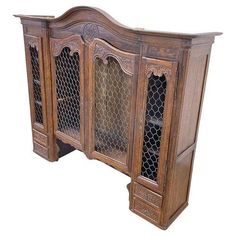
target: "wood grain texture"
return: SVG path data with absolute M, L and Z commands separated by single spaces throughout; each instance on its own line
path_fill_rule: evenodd
M 134 198 L 134 208 L 132 210 L 136 213 L 149 221 L 154 224 L 157 224 L 158 226 L 159 221 L 160 213 L 158 208 L 155 208 L 146 203 L 140 199 L 138 198 Z
M 200 108 L 201 95 L 203 89 L 204 79 L 208 61 L 208 54 L 205 54 L 210 51 L 210 47 L 207 46 L 203 49 L 195 48 L 191 50 L 190 55 L 187 75 L 188 79 L 186 80 L 185 87 L 185 92 L 183 98 L 182 115 L 181 119 L 178 143 L 177 155 L 184 151 L 185 149 L 194 144 L 197 129 L 198 116 Z
M 149 203 L 154 205 L 155 206 L 161 207 L 162 205 L 162 196 L 152 191 L 137 183 L 134 183 L 134 195 L 144 200 Z
M 48 142 L 48 138 L 47 135 L 44 134 L 34 129 L 33 130 L 33 139 L 40 144 L 41 144 L 47 147 Z
M 190 187 L 194 156 L 197 139 L 197 134 L 200 118 L 200 114 L 203 98 L 209 61 L 209 57 L 211 48 L 211 45 L 204 45 L 202 46 L 197 46 L 185 52 L 182 63 L 183 67 L 180 71 L 179 83 L 177 89 L 177 96 L 175 112 L 174 113 L 176 122 L 172 124 L 172 129 L 171 136 L 175 137 L 170 146 L 170 155 L 168 163 L 168 170 L 166 182 L 166 194 L 163 203 L 163 207 L 165 210 L 162 215 L 161 220 L 161 224 L 167 228 L 188 204 L 189 191 Z M 175 200 L 171 197 L 175 195 Z
M 217 32 L 198 34 L 191 34 L 147 31 L 140 29 L 129 28 L 119 23 L 106 13 L 99 9 L 88 7 L 76 7 L 69 10 L 60 17 L 42 16 L 16 15 L 21 18 L 24 33 L 28 83 L 31 113 L 33 146 L 34 152 L 50 161 L 55 161 L 75 149 L 83 151 L 89 159 L 97 159 L 130 176 L 129 192 L 130 208 L 133 212 L 162 229 L 166 229 L 187 206 L 188 202 L 194 158 L 196 150 L 197 137 L 211 48 L 214 38 L 222 33 Z M 80 134 L 74 138 L 58 130 L 56 88 L 56 77 L 55 58 L 61 54 L 64 48 L 70 48 L 70 57 L 78 52 L 80 60 Z M 158 165 L 156 182 L 141 175 L 142 159 L 142 151 L 145 125 L 148 87 L 148 79 L 153 75 L 158 78 L 164 76 L 167 83 L 164 108 Z M 121 121 L 128 115 L 128 131 L 120 137 L 128 136 L 126 157 L 123 161 L 114 159 L 114 153 L 110 150 L 105 154 L 95 149 L 95 87 L 94 76 L 96 72 L 96 61 L 100 60 L 103 64 L 102 68 L 111 67 L 109 63 L 111 57 L 119 66 L 118 75 L 108 81 L 105 69 L 103 78 L 106 82 L 97 98 L 103 98 L 103 109 L 109 116 L 102 115 L 96 122 L 103 123 L 106 117 L 114 121 Z M 31 57 L 29 47 L 37 48 L 39 58 L 39 67 L 41 81 L 43 124 L 35 122 L 34 94 L 33 94 Z M 129 113 L 122 114 L 123 110 L 115 108 L 122 98 L 116 92 L 122 87 L 122 83 L 116 88 L 111 87 L 114 80 L 131 77 L 130 81 L 122 94 L 131 93 Z M 110 106 L 105 93 L 113 93 L 114 106 Z M 118 127 L 117 122 L 106 124 L 108 134 L 114 127 Z M 120 131 L 126 130 L 121 126 Z
M 39 155 L 46 159 L 48 159 L 48 149 L 45 147 L 36 142 L 34 142 L 33 145 L 33 151 Z

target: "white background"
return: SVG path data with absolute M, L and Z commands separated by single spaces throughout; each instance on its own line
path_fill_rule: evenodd
M 235 57 L 236 49 L 235 8 L 232 1 L 210 1 L 204 0 L 192 1 L 188 0 L 176 1 L 137 1 L 107 1 L 75 1 L 23 0 L 19 1 L 7 0 L 0 3 L 1 30 L 0 41 L 0 162 L 0 235 L 4 236 L 13 235 L 35 236 L 88 235 L 189 235 L 236 235 L 235 224 L 235 204 L 236 156 L 235 152 L 236 140 L 236 119 L 235 112 L 236 92 Z M 49 163 L 32 152 L 31 132 L 22 28 L 18 19 L 14 18 L 12 14 L 46 14 L 58 16 L 70 8 L 79 5 L 86 5 L 100 7 L 120 22 L 132 27 L 143 27 L 148 29 L 169 31 L 192 32 L 222 31 L 224 34 L 216 39 L 213 46 L 201 122 L 190 196 L 190 205 L 170 227 L 167 231 L 163 231 L 134 214 L 128 208 L 128 192 L 125 186 L 131 181 L 128 177 L 98 161 L 90 161 L 80 152 L 76 151 L 62 158 L 59 162 Z

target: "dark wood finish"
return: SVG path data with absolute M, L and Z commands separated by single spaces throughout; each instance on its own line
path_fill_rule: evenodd
M 51 63 L 52 71 L 53 103 L 53 108 L 54 126 L 54 130 L 56 137 L 65 143 L 68 143 L 78 149 L 83 150 L 84 140 L 84 47 L 84 43 L 80 36 L 76 35 L 72 35 L 72 36 L 66 38 L 60 39 L 50 38 L 51 48 Z M 58 100 L 57 102 L 56 87 L 56 76 L 55 61 L 55 57 L 59 56 L 64 47 L 68 47 L 70 50 L 70 54 L 72 55 L 76 52 L 78 52 L 80 59 L 80 63 L 79 61 L 80 67 L 80 124 L 81 126 L 79 136 L 77 140 L 65 134 L 57 129 L 58 120 L 57 119 L 57 106 Z
M 162 205 L 162 196 L 152 191 L 137 183 L 134 183 L 134 196 L 138 197 L 144 200 L 148 203 L 153 204 L 155 206 L 161 207 Z
M 41 102 L 42 108 L 43 123 L 39 123 L 36 121 L 35 112 L 36 108 L 35 107 L 33 83 L 34 83 L 33 78 L 33 74 L 32 72 L 33 68 L 32 63 L 30 59 L 31 58 L 30 53 L 30 47 L 36 48 L 37 52 L 38 50 L 39 71 L 40 82 L 39 86 L 41 87 L 41 91 L 44 91 L 44 78 L 43 63 L 42 42 L 42 38 L 40 37 L 29 35 L 24 35 L 25 39 L 25 48 L 26 56 L 27 70 L 28 78 L 29 94 L 30 102 L 31 114 L 32 126 L 42 131 L 43 132 L 47 130 L 46 114 L 45 103 L 45 94 L 43 93 L 41 94 L 42 98 Z
M 47 146 L 48 144 L 48 139 L 47 135 L 44 134 L 34 129 L 33 130 L 33 139 L 40 144 L 44 146 Z
M 42 145 L 38 144 L 40 143 L 34 142 L 33 144 L 33 148 L 34 152 L 46 159 L 48 158 L 48 149 Z
M 136 118 L 137 120 L 135 130 L 135 142 L 134 146 L 136 147 L 134 150 L 134 163 L 136 163 L 133 167 L 133 178 L 135 178 L 137 182 L 144 185 L 157 192 L 162 193 L 166 170 L 166 163 L 170 128 L 171 122 L 171 118 L 175 88 L 176 74 L 177 65 L 176 62 L 160 60 L 142 57 L 141 68 L 137 96 Z M 142 159 L 142 149 L 144 129 L 145 116 L 147 95 L 148 79 L 152 73 L 157 76 L 161 76 L 164 74 L 166 77 L 167 82 L 167 86 L 164 113 L 164 118 L 162 134 L 162 138 L 160 152 L 160 158 L 159 171 L 156 182 L 150 180 L 140 175 L 141 173 L 140 167 Z
M 147 220 L 154 224 L 158 224 L 159 226 L 160 216 L 160 209 L 157 207 L 156 206 L 154 207 L 148 204 L 142 200 L 138 198 L 134 197 L 133 200 L 133 206 L 134 206 L 132 210 L 134 212 L 142 217 Z
M 16 15 L 21 18 L 24 34 L 31 113 L 34 152 L 50 161 L 55 161 L 60 157 L 76 149 L 83 151 L 89 159 L 97 159 L 130 176 L 131 182 L 128 187 L 130 195 L 130 209 L 134 212 L 162 229 L 166 229 L 187 206 L 199 124 L 211 48 L 214 38 L 222 33 L 189 34 L 162 32 L 152 32 L 139 29 L 132 29 L 122 25 L 99 9 L 87 7 L 74 7 L 58 18 L 51 16 L 38 16 Z M 60 55 L 64 47 L 70 48 L 70 57 L 76 52 L 79 54 L 80 101 L 80 129 L 79 135 L 71 137 L 58 130 L 57 92 L 55 58 Z M 110 70 L 115 70 L 111 82 L 121 79 L 128 87 L 118 93 L 121 87 L 113 87 L 109 85 L 101 89 L 101 93 L 106 94 L 104 104 L 107 122 L 103 115 L 96 118 L 96 103 L 95 76 L 97 72 L 96 63 L 97 57 L 101 61 L 103 70 L 99 75 L 104 74 L 103 79 L 110 78 Z M 41 105 L 44 118 L 42 124 L 36 123 L 31 54 L 29 50 L 30 46 L 38 50 L 39 62 L 40 85 L 42 98 Z M 104 136 L 106 140 L 111 139 L 105 154 L 97 148 L 95 135 L 97 122 L 101 123 L 106 122 L 108 136 Z M 119 121 L 121 136 L 126 143 L 120 143 L 119 138 L 110 137 L 115 122 Z M 159 138 L 157 150 L 152 146 L 147 149 L 149 154 L 144 154 L 146 136 L 151 140 L 147 145 L 153 145 Z M 122 154 L 122 144 L 125 152 L 124 160 L 115 159 L 114 146 Z M 159 108 L 152 108 L 154 113 L 159 112 L 161 119 L 147 116 L 150 108 L 159 104 Z M 122 107 L 127 105 L 125 101 L 130 102 L 126 113 L 122 115 Z M 126 93 L 130 93 L 130 99 L 122 100 L 120 96 Z M 128 120 L 127 130 L 123 133 L 126 126 L 124 116 Z M 144 133 L 152 130 L 152 137 Z M 149 97 L 155 92 L 154 101 Z M 111 100 L 108 93 L 114 93 Z

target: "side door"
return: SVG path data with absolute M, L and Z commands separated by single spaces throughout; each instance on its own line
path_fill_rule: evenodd
M 171 61 L 154 59 L 142 57 L 141 68 L 138 85 L 136 115 L 135 137 L 134 146 L 133 175 L 135 181 L 151 189 L 156 192 L 162 193 L 166 170 L 166 163 L 168 152 L 168 147 L 170 130 L 175 88 L 177 63 Z

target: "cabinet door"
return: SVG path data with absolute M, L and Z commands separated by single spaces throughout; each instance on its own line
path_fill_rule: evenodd
M 162 192 L 166 169 L 165 169 L 168 150 L 168 142 L 169 138 L 171 117 L 174 97 L 176 74 L 176 63 L 168 61 L 147 58 L 143 57 L 142 59 L 141 70 L 138 87 L 137 104 L 136 116 L 137 120 L 135 134 L 134 158 L 133 167 L 135 180 L 140 183 L 158 192 Z
M 41 37 L 38 37 L 29 35 L 25 35 L 25 44 L 26 56 L 27 68 L 28 82 L 30 102 L 31 112 L 31 116 L 32 124 L 33 128 L 37 129 L 41 131 L 47 131 L 46 122 L 46 114 L 45 103 L 44 82 L 43 63 L 42 46 Z
M 51 47 L 51 57 L 53 85 L 53 104 L 54 126 L 54 130 L 56 137 L 66 143 L 68 143 L 78 149 L 83 149 L 84 131 L 84 116 L 83 112 L 84 86 L 84 70 L 83 72 L 84 49 L 83 42 L 80 36 L 76 35 L 61 39 L 50 39 Z
M 91 44 L 89 48 L 89 104 L 89 155 L 106 163 L 125 173 L 130 173 L 132 145 L 133 120 L 134 116 L 135 91 L 136 75 L 134 74 L 135 60 L 135 55 L 117 49 L 100 39 L 95 39 Z

